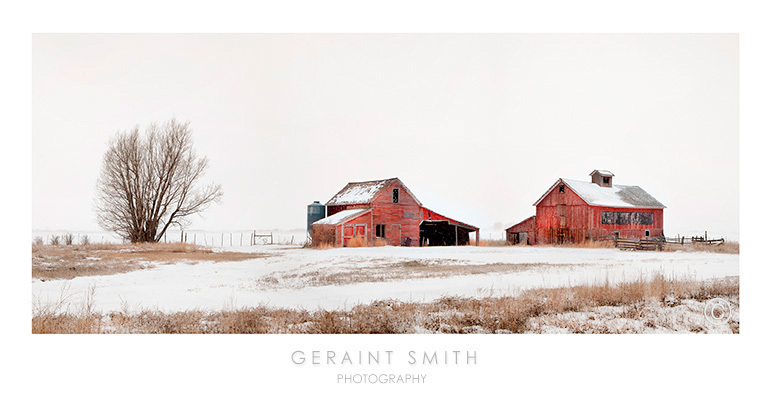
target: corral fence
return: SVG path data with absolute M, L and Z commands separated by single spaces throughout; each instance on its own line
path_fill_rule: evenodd
M 615 247 L 624 250 L 646 250 L 650 251 L 663 249 L 665 245 L 682 245 L 682 246 L 694 244 L 717 245 L 721 245 L 725 243 L 725 238 L 709 239 L 706 231 L 704 236 L 695 236 L 687 237 L 678 235 L 677 237 L 666 237 L 662 236 L 656 237 L 630 238 L 622 238 L 612 234 L 600 237 L 593 237 L 592 240 L 597 241 L 612 241 Z
M 687 237 L 678 235 L 676 238 L 665 238 L 666 244 L 678 244 L 682 245 L 689 244 L 696 244 L 717 245 L 721 245 L 725 243 L 725 239 L 723 238 L 709 239 L 706 230 L 704 236 L 695 236 Z

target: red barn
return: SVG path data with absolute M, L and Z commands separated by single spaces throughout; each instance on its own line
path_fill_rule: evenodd
M 523 236 L 528 244 L 579 242 L 596 237 L 611 235 L 624 238 L 658 237 L 663 236 L 663 210 L 665 206 L 644 190 L 638 186 L 613 185 L 613 173 L 603 170 L 595 170 L 590 174 L 592 181 L 586 182 L 559 178 L 535 203 L 537 214 L 507 229 L 507 238 L 510 243 L 521 243 Z
M 332 242 L 336 246 L 363 245 L 423 246 L 444 245 L 469 245 L 470 232 L 476 232 L 476 242 L 478 246 L 479 228 L 444 216 L 424 207 L 409 189 L 397 178 L 381 180 L 349 183 L 326 203 L 327 216 L 312 223 L 311 236 L 314 242 Z

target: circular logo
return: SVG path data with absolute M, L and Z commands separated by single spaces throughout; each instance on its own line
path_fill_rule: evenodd
M 730 320 L 732 314 L 730 303 L 724 299 L 720 298 L 714 298 L 707 301 L 704 311 L 704 315 L 707 321 L 708 322 L 714 325 L 725 324 Z

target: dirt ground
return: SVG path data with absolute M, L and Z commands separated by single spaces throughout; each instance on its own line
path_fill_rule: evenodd
M 266 253 L 215 252 L 210 249 L 198 246 L 176 243 L 170 244 L 156 243 L 137 245 L 121 244 L 55 245 L 32 245 L 32 278 L 36 278 L 42 281 L 57 279 L 70 279 L 81 276 L 108 275 L 128 272 L 139 269 L 152 268 L 158 264 L 167 264 L 179 262 L 188 262 L 192 264 L 204 261 L 222 262 L 227 261 L 240 261 L 268 257 Z

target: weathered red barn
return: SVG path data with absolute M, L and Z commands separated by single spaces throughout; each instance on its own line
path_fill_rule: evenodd
M 623 238 L 658 237 L 663 236 L 663 210 L 665 206 L 644 190 L 638 186 L 613 185 L 613 173 L 603 170 L 594 170 L 590 175 L 593 181 L 587 182 L 559 178 L 535 203 L 537 214 L 507 229 L 507 240 L 511 243 L 520 243 L 524 240 L 529 244 L 579 242 L 596 237 L 612 235 Z
M 372 245 L 383 244 L 399 246 L 469 245 L 470 232 L 476 232 L 476 244 L 478 245 L 479 231 L 477 227 L 444 216 L 424 207 L 409 189 L 397 178 L 349 183 L 326 203 L 326 217 L 311 223 L 311 236 L 313 241 L 332 242 L 336 246 L 348 246 L 354 241 L 359 245 Z
M 511 244 L 535 244 L 536 239 L 534 234 L 536 227 L 536 216 L 532 216 L 506 229 L 506 233 L 507 241 Z

